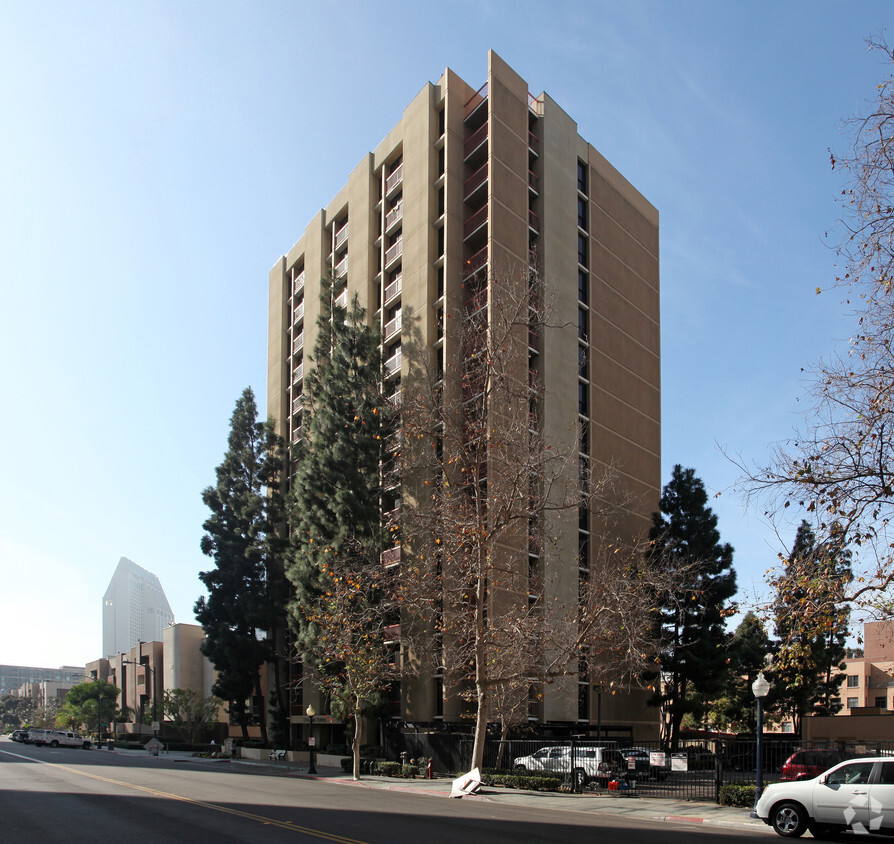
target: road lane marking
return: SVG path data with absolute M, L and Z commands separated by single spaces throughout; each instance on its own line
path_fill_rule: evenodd
M 65 765 L 41 760 L 0 749 L 0 753 L 27 761 L 60 769 L 75 775 L 87 777 L 108 784 L 124 787 L 152 795 L 205 808 L 226 814 L 234 815 L 258 822 L 264 825 L 269 825 L 335 842 L 339 844 L 369 844 L 363 841 L 312 828 L 300 826 L 291 821 L 283 821 L 244 811 L 233 809 L 183 796 L 110 778 L 69 767 Z

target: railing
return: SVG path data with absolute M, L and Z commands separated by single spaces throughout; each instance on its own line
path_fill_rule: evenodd
M 480 228 L 487 223 L 487 205 L 485 205 L 471 216 L 464 224 L 464 240 L 469 237 Z
M 535 96 L 528 92 L 528 106 L 530 110 L 539 116 L 540 114 L 541 103 Z
M 303 426 L 298 426 L 293 429 L 291 439 L 293 443 L 299 442 L 303 437 Z
M 396 642 L 401 640 L 401 625 L 399 624 L 388 625 L 383 628 L 383 635 L 386 642 Z
M 386 268 L 402 255 L 402 238 L 400 238 L 391 246 L 386 250 L 384 263 Z
M 399 348 L 396 353 L 386 360 L 384 365 L 386 376 L 389 376 L 400 370 L 402 359 L 402 354 Z
M 402 202 L 390 210 L 385 217 L 385 227 L 386 231 L 392 227 L 397 222 L 402 219 Z
M 528 135 L 528 146 L 530 151 L 539 156 L 539 140 L 535 134 L 529 130 Z
M 386 304 L 397 296 L 402 292 L 402 274 L 397 274 L 385 288 L 384 295 L 384 304 Z
M 293 322 L 297 322 L 302 319 L 303 319 L 305 310 L 305 304 L 303 301 L 294 308 Z
M 347 240 L 349 224 L 345 223 L 339 231 L 335 235 L 334 247 L 336 250 Z
M 485 101 L 488 95 L 488 83 L 486 83 L 465 103 L 464 112 L 464 118 L 469 116 L 481 103 Z
M 301 410 L 302 408 L 302 399 L 303 397 L 299 395 L 292 400 L 291 406 L 291 410 L 293 414 Z
M 386 195 L 389 194 L 401 183 L 402 179 L 403 164 L 402 163 L 386 177 L 385 186 L 385 191 Z
M 386 342 L 396 334 L 400 332 L 402 325 L 402 316 L 400 312 L 396 316 L 385 325 L 383 333 L 383 338 Z
M 304 374 L 304 367 L 303 362 L 293 369 L 293 383 L 296 383 L 302 379 Z
M 303 331 L 299 334 L 293 338 L 292 349 L 293 354 L 297 352 L 302 350 L 304 346 L 304 333 Z
M 488 292 L 486 288 L 485 289 L 466 300 L 463 305 L 465 315 L 470 316 L 476 313 L 488 305 Z
M 468 139 L 465 143 L 464 148 L 464 158 L 467 158 L 487 140 L 488 134 L 488 124 L 486 121 L 482 126 L 477 129 Z
M 535 232 L 539 234 L 540 230 L 540 224 L 539 217 L 533 210 L 529 210 L 529 227 Z
M 529 170 L 528 175 L 529 188 L 535 192 L 535 193 L 539 193 L 539 178 L 534 172 Z
M 346 288 L 335 298 L 334 302 L 337 307 L 342 308 L 346 308 L 348 301 L 348 293 Z
M 387 401 L 394 407 L 400 407 L 402 403 L 402 389 L 398 389 L 393 393 L 387 397 Z
M 485 246 L 466 261 L 464 273 L 465 279 L 472 275 L 487 264 L 488 258 L 487 247 Z
M 334 272 L 335 278 L 340 278 L 347 274 L 348 268 L 348 256 L 346 255 L 342 259 L 336 266 Z
M 488 164 L 486 163 L 471 176 L 466 181 L 464 187 L 464 201 L 467 201 L 477 188 L 487 180 L 488 174 Z
M 303 290 L 305 283 L 305 273 L 302 269 L 302 271 L 293 281 L 292 291 L 293 295 L 297 295 Z

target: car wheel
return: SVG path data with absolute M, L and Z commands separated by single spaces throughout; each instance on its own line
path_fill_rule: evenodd
M 576 768 L 573 772 L 573 780 L 575 789 L 580 791 L 584 790 L 588 783 L 588 778 L 584 769 L 580 768 Z
M 91 742 L 87 741 L 83 742 L 82 747 L 84 749 L 88 749 L 88 750 L 92 748 Z
M 772 827 L 779 835 L 784 837 L 799 838 L 807 828 L 807 813 L 803 806 L 794 802 L 783 802 L 774 807 L 772 814 Z

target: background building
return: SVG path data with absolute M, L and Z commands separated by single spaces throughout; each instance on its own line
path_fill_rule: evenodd
M 104 596 L 102 621 L 103 637 L 103 656 L 110 657 L 129 650 L 140 641 L 147 642 L 160 641 L 165 628 L 174 622 L 174 617 L 158 577 L 122 556 Z
M 839 714 L 845 715 L 868 708 L 881 711 L 894 711 L 894 621 L 864 622 L 863 644 L 863 657 L 848 657 L 840 691 L 842 706 Z
M 626 532 L 632 537 L 646 533 L 660 496 L 660 379 L 658 214 L 655 208 L 578 133 L 576 123 L 545 93 L 532 97 L 524 80 L 490 51 L 486 84 L 471 86 L 448 69 L 436 84 L 427 84 L 406 109 L 400 123 L 353 170 L 345 187 L 312 219 L 295 245 L 271 269 L 269 283 L 268 411 L 289 443 L 302 437 L 301 403 L 307 356 L 317 336 L 319 279 L 330 274 L 346 289 L 343 302 L 356 293 L 367 314 L 381 326 L 387 394 L 399 402 L 411 369 L 429 368 L 444 379 L 444 392 L 461 390 L 449 373 L 462 371 L 464 352 L 452 316 L 493 304 L 493 278 L 538 273 L 550 303 L 552 325 L 516 348 L 518 370 L 541 385 L 541 398 L 531 404 L 531 418 L 549 442 L 580 452 L 571 486 L 597 466 L 616 466 L 633 502 L 627 511 Z M 657 728 L 657 710 L 645 706 L 645 695 L 600 695 L 584 673 L 576 682 L 549 685 L 530 700 L 529 721 L 588 730 L 599 721 L 601 729 L 652 738 Z M 558 598 L 577 600 L 579 581 L 587 579 L 591 532 L 600 529 L 590 513 L 548 526 L 557 543 L 543 562 Z M 404 681 L 394 694 L 395 716 L 415 724 L 462 722 L 463 701 L 445 691 L 444 678 L 436 672 Z M 413 500 L 413 489 L 397 486 L 389 491 L 382 512 L 397 514 Z M 519 571 L 529 572 L 539 564 L 524 541 L 506 551 Z M 296 696 L 292 722 L 299 723 L 304 702 Z M 386 552 L 388 564 L 400 562 L 401 547 Z
M 47 668 L 7 665 L 0 665 L 0 695 L 18 694 L 21 687 L 27 684 L 38 684 L 43 681 L 65 685 L 72 686 L 84 680 L 85 675 L 83 666 L 63 666 L 59 668 Z

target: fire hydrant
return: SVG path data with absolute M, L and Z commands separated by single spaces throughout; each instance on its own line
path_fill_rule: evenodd
M 431 758 L 429 758 L 427 766 L 427 775 L 428 779 L 433 779 L 433 763 Z

